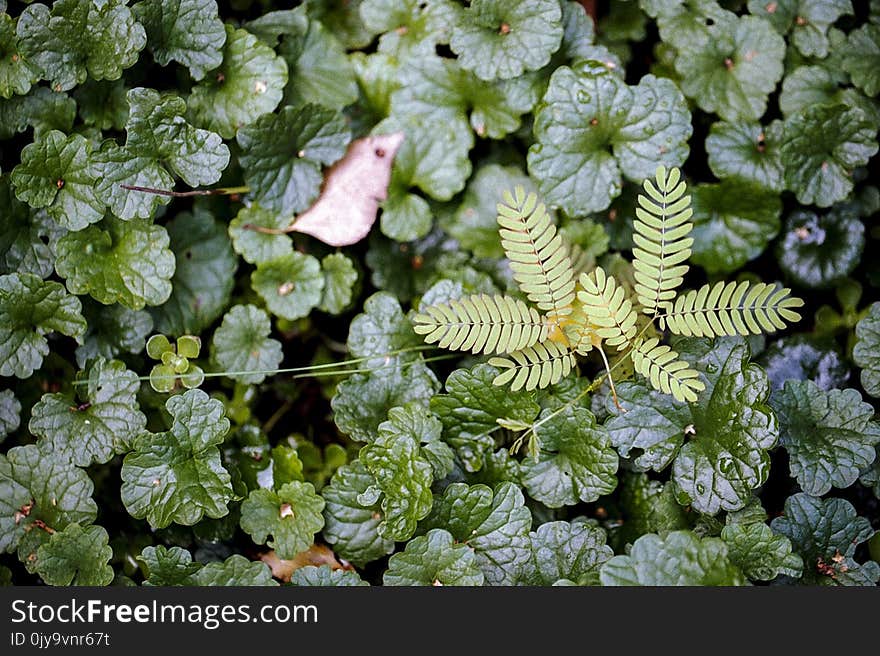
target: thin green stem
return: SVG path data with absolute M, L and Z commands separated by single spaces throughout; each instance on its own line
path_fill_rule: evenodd
M 122 184 L 120 187 L 127 190 L 172 197 L 212 196 L 213 195 L 232 195 L 248 193 L 251 187 L 245 186 L 241 186 L 211 189 L 193 190 L 181 192 L 160 189 L 149 187 Z

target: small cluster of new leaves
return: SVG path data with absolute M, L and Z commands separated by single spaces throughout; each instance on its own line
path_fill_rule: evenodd
M 187 389 L 193 389 L 199 387 L 204 380 L 204 373 L 202 369 L 191 361 L 198 357 L 201 349 L 201 341 L 197 336 L 187 335 L 179 337 L 173 346 L 165 335 L 158 334 L 153 336 L 146 342 L 146 352 L 151 359 L 160 360 L 160 364 L 154 365 L 150 372 L 149 381 L 152 388 L 158 392 L 171 392 L 178 384 Z
M 717 283 L 684 293 L 676 291 L 683 283 L 692 246 L 690 197 L 678 168 L 667 169 L 660 165 L 653 180 L 645 180 L 635 213 L 633 260 L 635 283 L 630 290 L 601 267 L 578 275 L 571 259 L 571 250 L 557 230 L 544 204 L 539 204 L 536 193 L 527 194 L 522 187 L 504 194 L 504 202 L 498 205 L 499 235 L 519 289 L 543 314 L 516 298 L 481 294 L 426 307 L 414 319 L 416 332 L 442 347 L 476 353 L 499 354 L 488 361 L 502 371 L 493 381 L 496 386 L 509 383 L 512 391 L 542 389 L 557 383 L 575 367 L 575 355 L 585 355 L 596 348 L 607 364 L 605 348 L 628 353 L 636 370 L 655 388 L 682 402 L 694 402 L 705 386 L 698 373 L 669 346 L 661 343 L 658 337 L 644 335 L 655 322 L 675 335 L 708 337 L 745 336 L 778 330 L 801 318 L 795 310 L 804 303 L 789 294 L 791 290 L 764 283 Z M 650 320 L 639 324 L 640 312 Z

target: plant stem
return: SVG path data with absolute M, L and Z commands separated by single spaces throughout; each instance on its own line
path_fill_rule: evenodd
M 181 192 L 165 190 L 154 188 L 122 184 L 120 187 L 127 190 L 172 197 L 212 196 L 213 195 L 234 195 L 247 193 L 251 189 L 247 186 L 242 186 L 221 188 L 197 190 L 193 190 Z

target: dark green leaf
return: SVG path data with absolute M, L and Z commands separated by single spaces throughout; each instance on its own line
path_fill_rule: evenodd
M 325 282 L 319 309 L 332 314 L 340 314 L 352 303 L 356 285 L 360 276 L 351 259 L 341 253 L 333 253 L 324 257 L 321 262 L 321 267 Z
M 86 323 L 81 313 L 81 303 L 76 297 L 68 294 L 62 285 L 56 282 L 42 280 L 37 276 L 27 273 L 0 276 L 0 376 L 14 376 L 27 379 L 42 363 L 43 359 L 50 351 L 45 335 L 54 331 L 80 340 L 86 329 Z
M 257 264 L 281 257 L 292 252 L 293 246 L 290 236 L 284 234 L 273 234 L 261 232 L 253 228 L 259 227 L 279 230 L 287 227 L 291 221 L 291 217 L 263 208 L 258 204 L 254 203 L 248 207 L 243 207 L 229 224 L 229 231 L 234 250 L 246 261 L 252 264 Z
M 102 219 L 104 215 L 104 204 L 96 192 L 97 174 L 91 158 L 91 145 L 84 137 L 75 134 L 68 137 L 58 130 L 51 130 L 21 150 L 21 162 L 13 169 L 11 178 L 17 197 L 34 208 L 46 208 L 52 218 L 67 230 L 80 230 Z
M 212 356 L 228 377 L 246 384 L 262 383 L 266 376 L 266 372 L 277 368 L 283 359 L 283 355 L 281 343 L 269 337 L 271 330 L 269 316 L 262 310 L 252 305 L 236 305 L 227 312 L 221 324 L 214 333 L 212 344 Z
M 394 541 L 379 534 L 378 527 L 383 520 L 383 515 L 378 500 L 364 505 L 360 501 L 364 493 L 375 484 L 375 479 L 358 459 L 349 464 L 341 466 L 336 472 L 328 485 L 321 490 L 326 504 L 324 512 L 325 525 L 323 533 L 325 539 L 332 545 L 336 554 L 358 566 L 362 566 L 387 554 L 394 550 Z
M 843 280 L 858 264 L 865 243 L 864 225 L 848 207 L 842 206 L 820 216 L 805 210 L 797 210 L 787 217 L 784 234 L 777 247 L 777 255 L 781 270 L 795 283 L 806 288 L 828 288 Z
M 266 114 L 237 133 L 237 140 L 242 149 L 240 160 L 245 173 L 245 179 L 261 206 L 286 216 L 306 210 L 318 196 L 323 178 L 321 164 L 330 165 L 344 155 L 350 136 L 341 114 L 317 105 L 305 105 L 298 107 L 285 107 L 277 114 Z
M 789 34 L 790 41 L 803 55 L 823 58 L 828 54 L 829 42 L 826 31 L 843 15 L 853 13 L 851 0 L 778 0 L 771 2 L 764 0 L 749 0 L 748 7 L 751 13 L 767 19 L 781 35 Z
M 348 587 L 367 586 L 370 584 L 361 579 L 357 572 L 352 570 L 332 569 L 330 565 L 314 566 L 310 564 L 295 570 L 292 575 L 290 581 L 292 585 L 299 586 L 324 587 Z
M 16 94 L 21 95 L 26 94 L 31 90 L 31 85 L 40 78 L 39 72 L 29 61 L 20 54 L 21 45 L 16 35 L 16 27 L 15 20 L 5 12 L 0 15 L 0 49 L 5 55 L 0 63 L 0 97 L 8 99 Z
M 114 572 L 108 563 L 112 556 L 112 550 L 109 545 L 109 536 L 104 528 L 94 525 L 83 527 L 76 523 L 71 523 L 61 531 L 55 532 L 37 551 L 36 571 L 49 586 L 106 586 L 113 580 Z
M 235 28 L 227 24 L 222 65 L 205 76 L 205 80 L 194 87 L 188 101 L 188 107 L 197 124 L 219 133 L 224 138 L 231 139 L 241 127 L 255 121 L 258 117 L 275 109 L 281 100 L 284 87 L 288 79 L 287 65 L 274 51 L 245 30 Z
M 173 60 L 187 66 L 194 80 L 201 80 L 207 71 L 217 68 L 223 61 L 222 48 L 226 39 L 226 32 L 218 14 L 216 0 L 142 0 L 133 7 L 136 16 L 146 30 L 147 44 L 155 59 L 160 65 L 165 66 Z
M 175 546 L 170 548 L 161 545 L 146 547 L 136 559 L 141 562 L 145 577 L 144 586 L 164 586 L 193 585 L 193 576 L 201 568 L 201 564 L 192 562 L 192 558 L 189 552 L 182 548 Z
M 758 123 L 746 122 L 729 123 L 725 122 L 714 123 L 706 140 L 709 167 L 718 178 L 735 177 L 776 192 L 783 191 L 783 166 L 779 151 L 783 123 L 775 121 L 765 128 Z
M 127 92 L 129 114 L 126 124 L 127 139 L 124 146 L 119 146 L 113 141 L 105 141 L 94 157 L 96 170 L 101 175 L 97 185 L 98 193 L 116 215 L 126 220 L 135 217 L 150 218 L 158 206 L 169 201 L 168 197 L 120 188 L 122 184 L 170 190 L 173 185 L 172 173 L 178 175 L 190 186 L 209 185 L 218 181 L 229 160 L 229 150 L 217 133 L 206 130 L 197 129 L 185 120 L 186 105 L 183 99 L 175 95 L 138 87 Z
M 18 19 L 17 32 L 23 52 L 57 91 L 68 90 L 85 81 L 87 75 L 96 80 L 114 80 L 120 78 L 123 70 L 130 67 L 137 61 L 139 52 L 146 45 L 146 35 L 143 27 L 137 21 L 124 0 L 109 0 L 99 3 L 89 0 L 57 0 L 50 9 L 42 4 L 32 4 L 25 8 Z
M 28 562 L 28 556 L 35 555 L 39 545 L 49 540 L 50 531 L 61 531 L 71 523 L 90 524 L 97 516 L 97 506 L 92 499 L 93 483 L 85 471 L 77 467 L 64 456 L 34 444 L 10 449 L 5 455 L 0 455 L 0 552 L 10 552 L 18 548 L 23 562 Z
M 862 385 L 867 393 L 875 397 L 880 396 L 880 302 L 875 302 L 869 308 L 867 313 L 855 326 L 856 342 L 852 353 L 854 362 L 862 369 L 860 376 Z
M 616 472 L 618 467 L 618 459 L 605 428 L 596 424 L 595 417 L 587 409 L 569 405 L 560 411 L 544 410 L 534 428 L 534 439 L 539 441 L 539 453 L 537 459 L 527 457 L 521 464 L 522 483 L 532 497 L 552 508 L 575 504 L 580 501 L 591 502 L 603 495 L 612 492 L 617 484 Z
M 859 391 L 852 389 L 822 391 L 813 381 L 787 381 L 782 391 L 774 400 L 780 423 L 781 442 L 789 454 L 791 473 L 806 493 L 820 497 L 833 487 L 844 488 L 855 482 L 861 472 L 873 462 L 875 454 L 874 447 L 880 440 L 880 426 L 871 421 L 875 412 L 871 405 L 863 402 Z
M 139 408 L 136 398 L 140 383 L 136 374 L 128 370 L 122 362 L 99 359 L 78 377 L 79 386 L 75 388 L 75 395 L 55 393 L 45 394 L 33 408 L 28 428 L 36 436 L 42 438 L 54 452 L 61 454 L 80 466 L 88 466 L 94 463 L 106 463 L 113 455 L 126 451 L 146 426 L 146 418 Z
M 517 486 L 511 483 L 502 483 L 494 491 L 485 485 L 469 485 L 462 483 L 453 483 L 446 488 L 442 497 L 436 499 L 432 510 L 424 524 L 426 528 L 443 528 L 450 532 L 457 543 L 468 545 L 475 551 L 478 565 L 484 574 L 487 585 L 512 585 L 519 577 L 519 573 L 529 556 L 529 529 L 531 525 L 531 514 L 524 504 L 524 498 Z
M 871 538 L 875 532 L 867 519 L 858 516 L 854 507 L 847 501 L 837 498 L 819 499 L 800 492 L 786 499 L 783 515 L 771 521 L 771 527 L 775 532 L 787 536 L 804 562 L 803 583 L 810 585 L 875 585 L 880 578 L 880 565 L 872 561 L 861 564 L 853 559 L 859 544 Z
M 445 439 L 456 451 L 467 471 L 477 471 L 482 468 L 487 451 L 493 450 L 495 444 L 493 434 L 500 429 L 503 421 L 509 425 L 516 423 L 529 426 L 537 417 L 540 409 L 530 393 L 523 391 L 512 392 L 507 389 L 493 385 L 492 381 L 500 371 L 486 364 L 481 364 L 470 370 L 458 369 L 451 373 L 445 383 L 445 394 L 434 396 L 430 401 L 431 408 L 443 422 Z
M 383 578 L 385 586 L 427 586 L 432 585 L 479 586 L 484 584 L 484 576 L 478 565 L 476 554 L 469 546 L 455 543 L 452 534 L 442 529 L 432 529 L 425 535 L 417 537 L 408 542 L 404 551 L 394 554 L 389 560 L 388 567 Z
M 15 198 L 12 188 L 7 179 L 1 179 L 0 184 L 0 272 L 5 273 L 31 273 L 43 278 L 49 277 L 53 271 L 57 239 L 66 231 L 54 221 L 50 219 L 45 211 L 31 211 L 27 205 Z
M 556 69 L 535 117 L 534 132 L 536 143 L 529 149 L 528 162 L 529 172 L 536 180 L 546 203 L 559 206 L 571 216 L 604 210 L 621 192 L 623 176 L 636 181 L 652 176 L 658 164 L 679 165 L 689 153 L 687 141 L 692 132 L 689 113 L 683 96 L 672 81 L 647 75 L 634 87 L 628 86 L 618 77 L 596 62 L 588 61 Z
M 367 29 L 376 34 L 382 33 L 379 43 L 379 50 L 395 56 L 401 60 L 416 58 L 434 52 L 435 45 L 448 43 L 458 8 L 448 0 L 363 0 L 359 13 Z
M 730 178 L 719 184 L 703 184 L 695 186 L 692 195 L 694 231 L 690 234 L 694 238 L 693 253 L 690 261 L 701 266 L 710 274 L 733 272 L 761 254 L 779 230 L 782 205 L 778 194 L 754 184 Z
M 219 446 L 229 428 L 229 420 L 225 418 L 223 404 L 199 390 L 191 390 L 168 399 L 166 408 L 173 418 L 171 429 L 161 433 L 144 433 L 133 443 L 134 450 L 125 457 L 121 470 L 122 486 L 122 500 L 129 514 L 137 518 L 145 518 L 154 528 L 163 528 L 174 522 L 186 525 L 193 525 L 204 517 L 218 518 L 228 514 L 227 504 L 233 497 L 230 475 L 221 464 Z
M 728 555 L 728 548 L 722 540 L 712 537 L 700 539 L 691 531 L 673 531 L 663 538 L 655 534 L 645 534 L 635 542 L 630 553 L 613 557 L 602 565 L 600 572 L 602 585 L 611 586 L 737 586 L 747 584 L 747 580 L 740 570 L 732 563 Z
M 277 582 L 272 578 L 271 571 L 265 563 L 258 561 L 251 561 L 240 555 L 236 554 L 231 556 L 222 562 L 212 562 L 205 565 L 192 575 L 192 584 L 198 586 L 235 586 L 239 587 L 258 586 L 278 586 Z
M 314 535 L 321 530 L 324 525 L 322 514 L 325 504 L 324 500 L 316 494 L 312 484 L 299 481 L 293 481 L 283 485 L 276 491 L 261 488 L 252 491 L 241 507 L 241 528 L 259 544 L 266 544 L 275 550 L 279 558 L 290 559 L 311 546 L 314 540 Z M 272 539 L 267 542 L 269 535 Z
M 226 305 L 234 285 L 237 260 L 232 250 L 225 226 L 205 210 L 197 207 L 193 213 L 183 212 L 166 224 L 177 263 L 171 281 L 173 289 L 170 298 L 161 306 L 151 311 L 158 331 L 173 335 L 197 334 L 210 325 L 219 317 Z
M 558 0 L 536 0 L 525 3 L 514 0 L 473 0 L 467 8 L 457 13 L 450 40 L 450 47 L 459 57 L 459 61 L 464 69 L 472 71 L 482 80 L 508 79 L 520 76 L 523 72 L 536 70 L 549 63 L 551 55 L 559 48 L 563 33 L 561 9 Z
M 251 275 L 251 283 L 255 291 L 262 297 L 271 313 L 288 320 L 294 320 L 308 315 L 310 311 L 320 303 L 324 285 L 324 279 L 320 269 L 320 263 L 315 257 L 296 251 L 261 263 Z
M 846 198 L 853 189 L 852 170 L 856 167 L 865 165 L 878 149 L 877 136 L 878 120 L 874 120 L 858 108 L 837 104 L 812 106 L 802 113 L 787 118 L 784 123 L 781 153 L 785 168 L 785 186 L 795 193 L 800 203 L 827 207 Z
M 171 278 L 175 273 L 174 254 L 169 247 L 170 240 L 165 228 L 142 219 L 123 221 L 110 214 L 102 222 L 79 231 L 66 233 L 57 243 L 56 271 L 65 278 L 68 289 L 75 294 L 88 294 L 101 303 L 107 305 L 119 303 L 133 310 L 140 310 L 146 305 L 161 305 L 167 301 L 172 292 Z
M 803 564 L 801 557 L 792 553 L 792 545 L 789 539 L 773 532 L 765 522 L 766 514 L 758 503 L 759 512 L 752 516 L 749 508 L 728 515 L 727 524 L 721 531 L 721 538 L 727 544 L 730 560 L 743 571 L 750 580 L 769 581 L 781 574 L 796 578 L 802 576 Z
M 854 85 L 870 97 L 876 96 L 880 91 L 880 51 L 880 25 L 866 24 L 848 34 L 846 47 L 843 51 L 843 67 L 852 78 Z
M 518 578 L 518 585 L 551 586 L 569 582 L 578 585 L 598 585 L 600 566 L 614 555 L 612 549 L 605 544 L 606 536 L 602 529 L 587 522 L 579 521 L 570 522 L 556 521 L 542 524 L 536 531 L 530 533 L 531 551 L 530 557 Z
M 714 514 L 721 510 L 737 510 L 745 504 L 754 489 L 763 484 L 769 475 L 770 459 L 767 450 L 774 446 L 778 437 L 776 417 L 766 402 L 770 389 L 766 374 L 756 365 L 749 363 L 749 349 L 745 342 L 737 338 L 723 338 L 714 341 L 695 339 L 682 340 L 676 347 L 683 358 L 699 371 L 706 388 L 695 404 L 682 404 L 649 388 L 646 383 L 621 383 L 616 387 L 623 412 L 618 411 L 609 399 L 608 408 L 612 416 L 606 424 L 614 444 L 624 457 L 634 448 L 639 450 L 633 462 L 639 469 L 660 471 L 673 462 L 673 477 L 680 502 L 690 504 L 701 513 Z
M 90 358 L 101 357 L 109 360 L 121 354 L 135 354 L 144 350 L 147 335 L 152 331 L 153 323 L 151 316 L 146 311 L 134 311 L 119 305 L 104 306 L 86 298 L 83 307 L 83 314 L 87 322 L 88 327 L 80 345 L 76 350 L 76 361 L 78 366 L 83 367 Z

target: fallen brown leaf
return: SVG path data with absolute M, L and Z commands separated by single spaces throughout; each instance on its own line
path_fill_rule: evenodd
M 259 558 L 269 566 L 274 577 L 284 582 L 289 582 L 292 575 L 295 570 L 305 566 L 312 565 L 317 566 L 328 565 L 334 570 L 342 569 L 351 571 L 353 567 L 349 564 L 339 562 L 331 549 L 324 544 L 314 544 L 308 549 L 298 554 L 292 559 L 280 559 L 274 550 L 261 554 Z
M 288 230 L 308 234 L 332 246 L 343 246 L 353 244 L 366 237 L 375 221 L 380 203 L 387 198 L 393 160 L 404 138 L 403 132 L 369 136 L 352 141 L 344 157 L 333 165 L 326 173 L 322 191 L 317 201 L 294 221 Z

